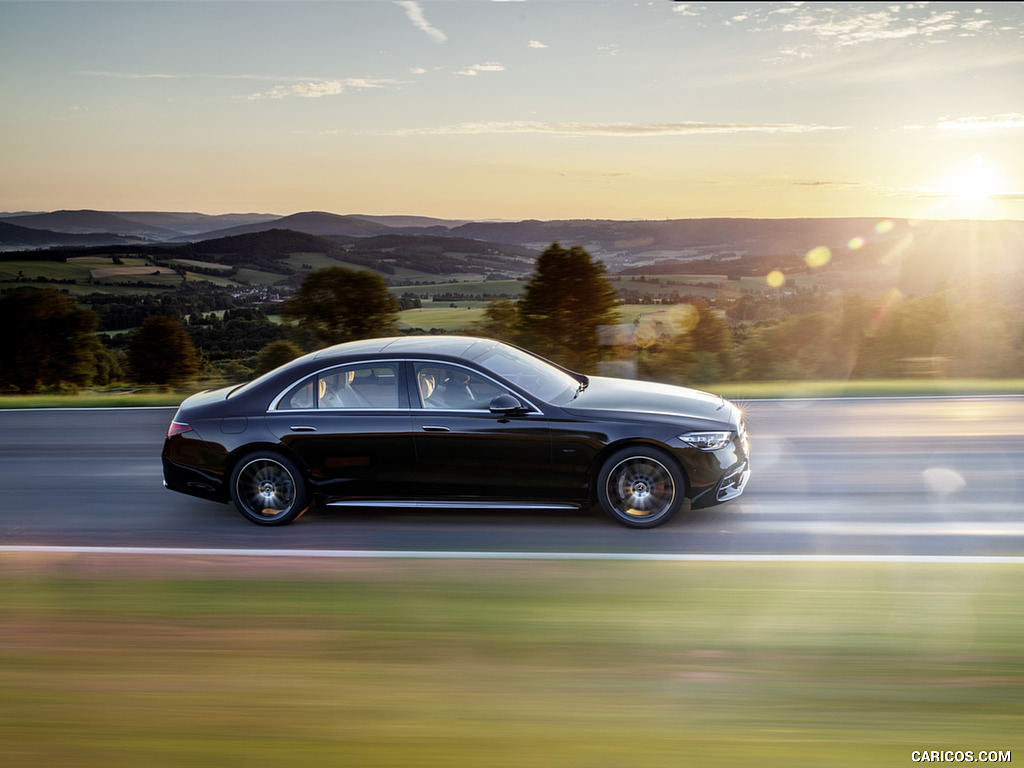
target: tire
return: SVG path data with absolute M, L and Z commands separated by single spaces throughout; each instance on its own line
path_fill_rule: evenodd
M 686 481 L 677 463 L 663 451 L 645 446 L 634 446 L 617 451 L 606 460 L 598 474 L 596 487 L 599 505 L 611 519 L 629 528 L 653 528 L 670 520 L 682 505 L 686 490 Z
M 281 455 L 271 452 L 256 452 L 243 457 L 236 465 L 230 479 L 230 490 L 232 501 L 240 513 L 251 522 L 267 526 L 285 525 L 298 518 L 308 507 L 309 494 L 301 472 L 292 461 Z

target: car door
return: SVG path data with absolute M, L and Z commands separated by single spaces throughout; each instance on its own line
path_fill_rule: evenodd
M 354 363 L 333 367 L 303 379 L 281 396 L 266 415 L 268 427 L 273 434 L 299 456 L 308 469 L 317 492 L 332 498 L 358 499 L 405 498 L 414 493 L 417 470 L 411 418 L 400 361 Z
M 419 487 L 424 499 L 480 500 L 496 502 L 546 499 L 550 494 L 551 468 L 551 443 L 548 419 L 538 408 L 528 407 L 523 413 L 502 415 L 490 412 L 489 404 L 499 394 L 514 395 L 521 403 L 524 399 L 492 378 L 465 366 L 440 361 L 410 360 L 408 384 L 412 409 L 412 424 L 419 471 Z

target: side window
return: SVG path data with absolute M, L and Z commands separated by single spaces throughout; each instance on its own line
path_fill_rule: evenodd
M 414 363 L 414 368 L 419 402 L 417 406 L 429 409 L 462 410 L 487 410 L 492 398 L 507 391 L 487 378 L 477 373 L 458 366 L 444 366 L 433 363 Z
M 347 366 L 330 370 L 309 378 L 299 383 L 282 398 L 277 410 L 338 409 L 370 408 L 391 409 L 399 407 L 397 366 L 377 363 Z
M 378 363 L 348 366 L 326 372 L 319 377 L 318 390 L 318 401 L 320 409 L 338 409 L 359 408 L 392 409 L 399 407 L 397 370 L 394 365 Z
M 277 407 L 278 410 L 302 410 L 316 408 L 316 401 L 314 395 L 316 381 L 316 377 L 312 377 L 298 384 L 286 395 L 282 398 Z

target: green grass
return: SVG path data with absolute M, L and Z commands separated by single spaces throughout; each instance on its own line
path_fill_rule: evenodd
M 442 768 L 753 766 L 906 766 L 914 749 L 1010 750 L 1020 745 L 1024 673 L 1024 569 L 1011 565 L 610 563 L 337 560 L 312 565 L 289 560 L 159 559 L 146 563 L 93 557 L 8 554 L 0 555 L 0 614 L 0 763 L 15 766 L 293 766 L 437 766 Z
M 917 380 L 723 383 L 695 386 L 735 400 L 774 399 L 788 399 L 810 397 L 874 397 L 1024 394 L 1024 381 L 1016 379 L 1004 380 Z M 85 391 L 76 395 L 53 394 L 0 396 L 0 409 L 177 406 L 191 392 L 143 391 L 118 393 Z M 436 310 L 442 312 L 473 314 L 474 310 Z M 221 382 L 210 387 L 225 386 Z
M 437 306 L 428 305 L 419 309 L 405 310 L 399 313 L 399 321 L 407 327 L 428 330 L 433 328 L 452 331 L 457 330 L 465 330 L 471 333 L 474 325 L 484 320 L 485 310 L 481 307 L 466 307 L 472 302 L 455 302 L 458 306 L 454 308 L 449 307 L 447 302 Z
M 1024 379 L 903 379 L 896 380 L 773 382 L 724 383 L 707 385 L 707 389 L 733 399 L 784 399 L 814 397 L 890 397 L 913 396 L 990 395 L 1024 394 Z
M 453 302 L 447 300 L 439 302 L 426 302 L 421 309 L 406 310 L 399 313 L 399 321 L 410 327 L 426 329 L 434 328 L 446 330 L 472 329 L 473 325 L 484 320 L 486 302 L 474 300 L 457 300 Z M 675 317 L 686 312 L 686 307 L 654 305 L 624 304 L 616 308 L 617 322 L 631 325 L 637 317 L 641 317 L 641 322 L 649 325 L 659 321 L 672 328 Z M 449 303 L 456 303 L 456 308 L 449 307 Z M 457 288 L 452 288 L 452 292 L 458 292 Z
M 293 253 L 285 260 L 282 263 L 297 271 L 302 270 L 303 266 L 308 265 L 314 270 L 341 265 L 339 261 L 323 253 L 300 252 Z
M 115 408 L 177 406 L 187 395 L 174 392 L 161 392 L 159 393 L 135 394 L 130 393 L 118 394 L 105 394 L 84 393 L 76 395 L 12 395 L 0 396 L 0 409 L 73 408 Z

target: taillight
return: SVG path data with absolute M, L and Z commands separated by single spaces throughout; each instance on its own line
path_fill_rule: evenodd
M 166 436 L 167 438 L 192 431 L 194 430 L 190 425 L 183 423 L 172 421 L 167 431 Z

